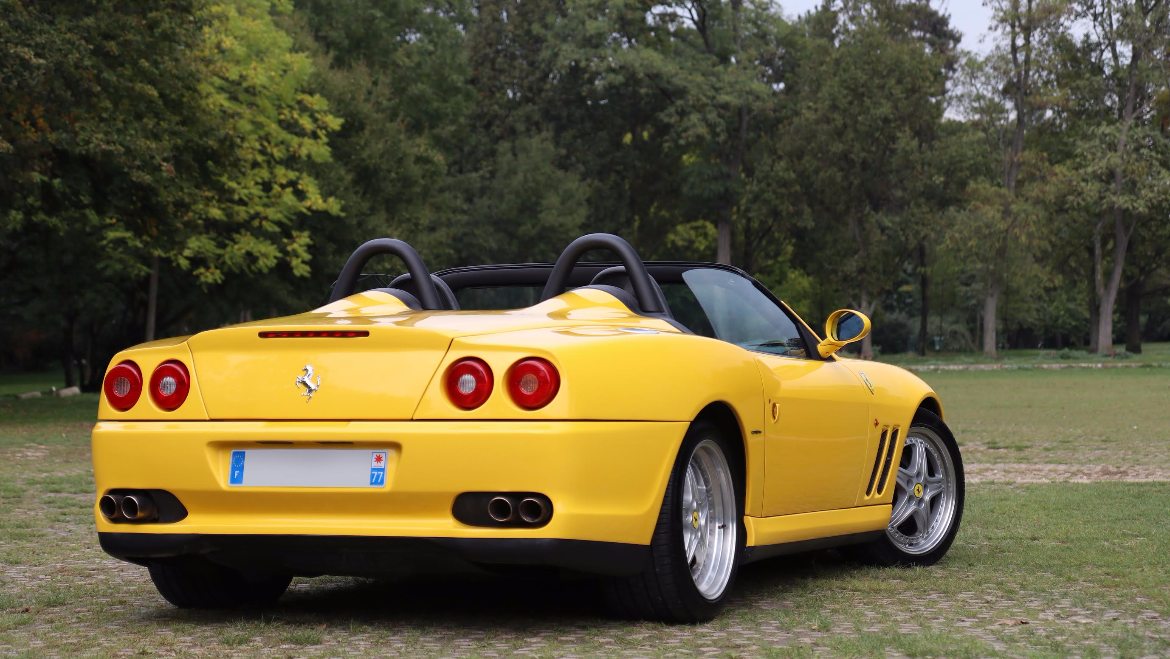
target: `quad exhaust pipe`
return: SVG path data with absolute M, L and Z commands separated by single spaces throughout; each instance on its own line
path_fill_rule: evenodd
M 145 521 L 153 519 L 157 516 L 157 510 L 154 500 L 149 494 L 141 493 L 136 493 L 124 496 L 120 505 L 122 516 L 129 521 Z
M 546 496 L 539 494 L 516 493 L 511 495 L 507 494 L 494 495 L 488 501 L 486 507 L 487 516 L 493 521 L 500 524 L 523 526 L 540 526 L 545 524 L 551 516 L 552 510 L 551 502 Z
M 501 496 L 496 496 L 489 501 L 487 505 L 487 513 L 493 520 L 499 523 L 506 523 L 514 521 L 515 517 L 515 512 L 512 503 L 508 498 Z
M 98 503 L 99 509 L 103 516 L 112 521 L 121 519 L 122 515 L 121 510 L 121 504 L 124 496 L 120 494 L 105 494 L 100 498 Z
M 532 497 L 527 497 L 522 500 L 517 508 L 521 519 L 530 524 L 542 524 L 547 520 L 549 507 L 540 499 Z
M 136 522 L 144 522 L 156 520 L 158 516 L 158 508 L 153 497 L 147 492 L 138 491 L 125 494 L 117 493 L 109 493 L 102 496 L 98 503 L 99 510 L 104 517 L 111 521 Z
M 456 497 L 452 507 L 452 513 L 456 520 L 469 526 L 490 527 L 540 527 L 548 523 L 554 512 L 551 500 L 545 495 L 538 492 L 465 492 Z

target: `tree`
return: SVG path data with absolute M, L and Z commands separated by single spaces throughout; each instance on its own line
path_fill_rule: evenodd
M 158 264 L 170 262 L 205 286 L 222 282 L 227 273 L 258 273 L 286 263 L 296 276 L 307 273 L 309 234 L 294 223 L 307 212 L 338 213 L 337 203 L 322 196 L 304 164 L 328 160 L 327 133 L 337 127 L 320 98 L 302 91 L 310 63 L 289 51 L 290 39 L 272 25 L 269 2 L 250 0 L 217 4 L 195 0 L 151 5 L 106 0 L 92 3 L 43 6 L 9 2 L 0 6 L 4 48 L 0 78 L 0 184 L 5 205 L 0 210 L 0 235 L 5 237 L 0 270 L 20 268 L 26 275 L 3 293 L 5 309 L 19 308 L 22 301 L 33 297 L 63 315 L 61 350 L 68 384 L 73 384 L 73 338 L 79 324 L 89 327 L 88 346 L 101 325 L 113 325 L 108 295 L 134 290 L 148 277 L 147 298 L 157 294 Z M 152 298 L 136 327 L 154 327 Z M 52 256 L 29 259 L 29 243 Z
M 929 199 L 934 182 L 923 166 L 930 159 L 941 123 L 949 52 L 959 37 L 940 23 L 943 47 L 934 49 L 914 31 L 919 3 L 888 3 L 876 8 L 847 4 L 841 13 L 826 7 L 806 20 L 808 33 L 801 64 L 791 80 L 794 112 L 786 129 L 785 150 L 797 169 L 797 177 L 816 222 L 808 238 L 819 249 L 809 250 L 811 272 L 849 292 L 851 305 L 872 317 L 881 291 L 888 290 L 899 276 L 910 252 L 923 240 L 935 211 Z M 862 357 L 872 357 L 872 339 L 867 337 L 862 346 Z
M 705 0 L 661 3 L 644 0 L 585 0 L 571 4 L 572 20 L 565 23 L 577 38 L 566 43 L 562 57 L 579 63 L 596 92 L 596 101 L 605 105 L 610 94 L 622 95 L 631 89 L 656 106 L 655 120 L 663 129 L 663 135 L 652 135 L 662 148 L 682 153 L 682 192 L 693 212 L 701 217 L 714 219 L 717 231 L 716 261 L 731 262 L 732 231 L 743 192 L 742 173 L 754 122 L 769 111 L 779 93 L 771 66 L 776 61 L 777 41 L 784 29 L 781 19 L 768 5 L 756 2 Z
M 993 26 L 1000 34 L 1001 43 L 984 59 L 969 58 L 965 66 L 961 104 L 962 112 L 984 131 L 989 147 L 1000 155 L 997 180 L 980 182 L 971 192 L 975 200 L 969 216 L 970 225 L 961 229 L 957 236 L 971 245 L 978 243 L 985 251 L 979 265 L 983 285 L 982 348 L 984 355 L 995 356 L 997 349 L 997 311 L 1013 243 L 1027 243 L 1034 235 L 1035 222 L 1041 211 L 1036 205 L 1037 198 L 1025 198 L 1020 194 L 1021 174 L 1030 163 L 1035 175 L 1043 171 L 1043 156 L 1027 150 L 1027 136 L 1053 97 L 1051 85 L 1052 55 L 1051 43 L 1065 16 L 1065 3 L 1061 0 L 988 0 L 993 12 Z
M 459 241 L 453 240 L 453 224 L 466 213 L 458 180 L 457 152 L 474 135 L 466 120 L 475 100 L 465 47 L 472 20 L 471 3 L 460 0 L 362 0 L 342 3 L 320 0 L 296 0 L 296 13 L 280 22 L 316 65 L 309 87 L 328 100 L 331 112 L 343 120 L 340 130 L 330 136 L 331 162 L 315 169 L 324 187 L 342 202 L 347 220 L 316 229 L 325 238 L 314 246 L 314 255 L 329 265 L 314 282 L 326 287 L 353 247 L 376 235 L 406 238 L 433 263 L 452 262 Z
M 1078 4 L 1079 15 L 1090 22 L 1092 30 L 1084 37 L 1096 57 L 1091 60 L 1092 68 L 1100 72 L 1095 101 L 1102 111 L 1083 118 L 1092 122 L 1080 147 L 1083 163 L 1082 204 L 1100 210 L 1092 239 L 1094 288 L 1098 304 L 1097 317 L 1098 351 L 1104 355 L 1113 353 L 1113 312 L 1123 280 L 1127 252 L 1136 227 L 1157 209 L 1164 208 L 1164 200 L 1170 193 L 1170 175 L 1164 156 L 1167 148 L 1165 132 L 1154 123 L 1156 93 L 1166 88 L 1170 79 L 1165 69 L 1170 41 L 1170 10 L 1165 0 L 1137 0 L 1117 3 L 1112 0 L 1084 0 Z M 1112 243 L 1108 262 L 1105 255 L 1111 237 Z

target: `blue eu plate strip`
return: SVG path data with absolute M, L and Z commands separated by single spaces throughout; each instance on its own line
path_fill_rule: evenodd
M 243 481 L 245 458 L 245 450 L 233 450 L 231 454 L 230 470 L 229 485 L 242 485 Z

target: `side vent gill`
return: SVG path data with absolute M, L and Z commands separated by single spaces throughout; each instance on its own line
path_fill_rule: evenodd
M 879 496 L 883 495 L 886 490 L 889 483 L 889 477 L 891 469 L 892 458 L 898 445 L 899 431 L 901 430 L 896 426 L 891 429 L 890 440 L 886 449 L 886 453 L 881 475 L 879 479 L 878 489 L 876 494 Z
M 880 436 L 878 449 L 875 456 L 875 461 L 871 475 L 868 484 L 865 497 L 869 497 L 873 494 L 878 473 L 881 466 L 885 450 L 888 433 L 888 428 L 883 428 Z
M 882 496 L 888 487 L 893 456 L 898 445 L 898 439 L 900 432 L 900 428 L 896 426 L 892 427 L 887 426 L 882 428 L 873 468 L 866 491 L 865 497 Z

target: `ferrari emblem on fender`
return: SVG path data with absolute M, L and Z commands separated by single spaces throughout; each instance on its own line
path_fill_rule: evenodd
M 860 378 L 867 387 L 871 394 L 871 395 L 875 394 L 874 386 L 873 385 L 865 373 L 859 371 L 858 373 Z
M 303 385 L 306 390 L 300 394 L 307 397 L 306 402 L 310 402 L 314 393 L 319 389 L 321 382 L 319 374 L 313 383 L 314 369 L 312 365 L 305 365 L 303 368 L 303 374 L 296 378 L 295 384 L 298 389 Z

